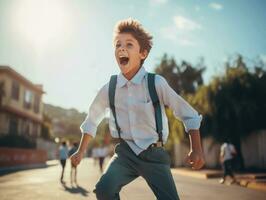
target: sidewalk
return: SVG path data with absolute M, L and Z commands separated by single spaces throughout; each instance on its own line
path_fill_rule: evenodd
M 265 191 L 266 191 L 266 173 L 248 173 L 242 174 L 236 173 L 235 175 L 237 180 L 239 181 L 239 185 L 243 187 Z M 221 178 L 223 174 L 224 173 L 220 170 L 213 170 L 205 169 L 196 171 L 191 169 L 185 168 L 174 168 L 173 170 L 172 168 L 172 173 L 180 174 L 181 175 L 188 176 L 196 178 L 206 179 L 215 178 Z
M 26 170 L 38 168 L 43 168 L 51 166 L 58 165 L 59 163 L 59 161 L 57 160 L 47 160 L 45 164 L 41 163 L 43 164 L 35 164 L 23 165 L 8 167 L 0 167 L 0 176 L 6 174 L 13 172 L 19 171 L 22 170 Z

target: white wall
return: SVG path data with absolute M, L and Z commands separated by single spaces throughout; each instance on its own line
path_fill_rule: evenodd
M 242 140 L 242 151 L 245 164 L 246 167 L 253 167 L 257 168 L 266 169 L 266 131 L 261 131 L 257 133 L 255 133 Z

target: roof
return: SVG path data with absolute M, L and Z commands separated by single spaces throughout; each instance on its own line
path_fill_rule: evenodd
M 11 76 L 15 79 L 19 81 L 24 84 L 24 85 L 37 92 L 43 94 L 46 92 L 44 91 L 43 90 L 43 86 L 40 84 L 35 84 L 31 82 L 31 81 L 27 79 L 19 73 L 10 67 L 8 66 L 1 66 L 0 64 L 0 74 L 3 73 L 9 74 Z

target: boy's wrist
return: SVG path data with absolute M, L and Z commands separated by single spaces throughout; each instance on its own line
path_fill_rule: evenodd
M 190 151 L 193 152 L 197 153 L 198 154 L 203 154 L 202 148 L 201 147 L 197 148 L 199 147 L 194 148 L 196 147 L 192 148 L 194 147 L 190 147 Z
M 78 148 L 78 153 L 83 155 L 85 150 L 79 149 Z
M 199 130 L 189 130 L 188 134 L 189 132 L 190 144 L 190 150 L 195 152 L 202 153 L 202 149 L 200 137 L 200 133 Z

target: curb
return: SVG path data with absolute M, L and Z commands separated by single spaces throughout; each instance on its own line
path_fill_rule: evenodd
M 208 170 L 201 170 L 193 171 L 188 169 L 180 168 L 182 169 L 178 169 L 174 168 L 176 169 L 171 169 L 172 172 L 178 174 L 186 176 L 190 176 L 191 177 L 205 179 L 214 178 L 218 178 L 222 177 L 223 173 L 221 171 L 215 170 L 210 171 Z
M 266 193 L 266 182 L 262 183 L 258 182 L 251 182 L 245 187 L 252 189 L 260 190 L 261 191 L 265 191 Z
M 189 169 L 185 168 L 173 168 L 175 169 L 171 169 L 172 173 L 181 175 L 188 176 L 195 178 L 205 179 L 218 178 L 222 177 L 223 173 L 223 172 L 216 170 L 198 170 L 193 171 Z M 263 176 L 260 174 L 250 174 L 246 175 L 242 175 L 238 176 L 239 182 L 239 186 L 262 191 L 266 191 L 266 180 L 264 179 L 255 179 Z
M 266 193 L 266 181 L 264 180 L 261 181 L 257 180 L 258 181 L 251 180 L 247 180 L 243 179 L 245 180 L 240 180 L 239 184 L 240 186 L 252 189 L 260 190 L 261 191 L 265 191 Z

